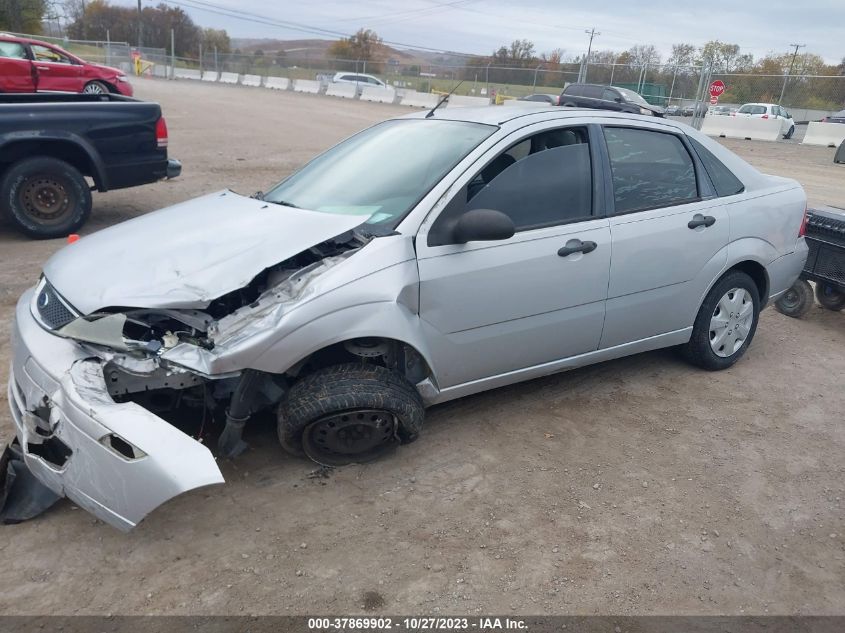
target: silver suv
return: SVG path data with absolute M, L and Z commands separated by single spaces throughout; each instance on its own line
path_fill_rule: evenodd
M 42 484 L 120 529 L 131 529 L 150 511 L 178 493 L 223 480 L 205 436 L 215 434 L 219 455 L 233 457 L 246 447 L 240 433 L 252 416 L 266 410 L 276 414 L 282 447 L 328 466 L 369 460 L 421 434 L 425 407 L 500 386 L 656 348 L 678 346 L 695 365 L 711 370 L 731 367 L 751 343 L 762 307 L 785 292 L 799 275 L 808 252 L 801 234 L 806 194 L 794 180 L 764 175 L 692 128 L 653 117 L 574 109 L 525 110 L 488 107 L 439 110 L 382 122 L 331 148 L 266 193 L 250 197 L 221 191 L 122 223 L 70 244 L 47 261 L 42 279 L 18 303 L 9 398 L 19 441 L 17 454 Z

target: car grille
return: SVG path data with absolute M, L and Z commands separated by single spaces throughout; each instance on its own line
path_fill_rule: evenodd
M 77 318 L 78 314 L 69 307 L 46 279 L 43 278 L 37 289 L 35 303 L 35 307 L 38 313 L 39 320 L 47 327 L 53 330 L 60 329 L 72 321 Z

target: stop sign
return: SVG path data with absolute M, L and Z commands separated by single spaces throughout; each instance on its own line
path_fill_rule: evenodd
M 710 84 L 709 91 L 711 97 L 718 97 L 722 95 L 725 90 L 725 86 L 724 82 L 720 80 L 717 80 Z

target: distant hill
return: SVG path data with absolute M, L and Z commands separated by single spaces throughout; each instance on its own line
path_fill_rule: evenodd
M 283 49 L 289 57 L 307 57 L 313 60 L 322 59 L 328 57 L 328 50 L 335 40 L 313 39 L 283 40 L 268 38 L 231 38 L 232 49 L 238 49 L 244 53 L 253 53 L 260 48 L 267 56 Z M 379 61 L 386 61 L 392 58 L 402 65 L 459 64 L 466 59 L 449 54 L 415 50 L 402 50 L 383 44 Z

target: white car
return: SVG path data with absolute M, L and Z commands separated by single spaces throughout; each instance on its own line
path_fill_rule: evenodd
M 749 103 L 741 106 L 737 112 L 732 114 L 732 116 L 743 117 L 749 117 L 767 119 L 776 119 L 781 121 L 781 133 L 784 139 L 788 139 L 792 137 L 795 127 L 791 114 L 787 112 L 784 108 L 776 104 L 766 103 Z
M 385 83 L 376 77 L 368 74 L 338 72 L 331 79 L 332 83 L 349 83 L 356 84 L 360 86 L 376 86 L 384 88 L 388 86 Z

